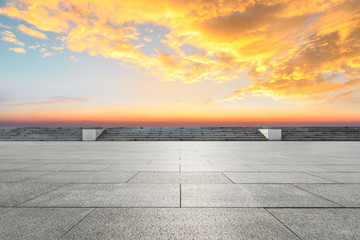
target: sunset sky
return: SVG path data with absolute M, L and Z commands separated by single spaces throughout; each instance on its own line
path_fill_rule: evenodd
M 270 1 L 238 0 L 67 0 L 0 0 L 0 126 L 29 125 L 33 124 L 78 125 L 114 124 L 121 125 L 197 126 L 208 125 L 220 126 L 253 124 L 334 125 L 360 124 L 360 0 L 274 0 Z

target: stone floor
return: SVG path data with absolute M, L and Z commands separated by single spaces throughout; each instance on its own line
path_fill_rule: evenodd
M 0 142 L 0 239 L 280 239 L 360 239 L 360 142 Z

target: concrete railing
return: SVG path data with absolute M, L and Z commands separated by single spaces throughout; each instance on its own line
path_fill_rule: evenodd
M 175 128 L 127 127 L 110 128 L 84 127 L 85 128 L 77 127 L 0 127 L 0 141 L 96 141 L 191 141 L 262 141 L 267 140 L 296 141 L 360 141 L 360 127 L 200 127 L 186 128 L 179 127 Z
M 266 139 L 273 141 L 275 140 L 280 141 L 282 138 L 281 129 L 259 129 L 260 132 L 264 135 Z
M 91 128 L 87 129 L 82 129 L 82 141 L 96 141 L 99 136 L 103 133 L 105 129 L 101 128 Z

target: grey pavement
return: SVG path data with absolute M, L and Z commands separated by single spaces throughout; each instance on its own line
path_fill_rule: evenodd
M 102 208 L 94 211 L 72 231 L 66 234 L 63 239 L 151 239 L 238 239 L 242 240 L 253 239 L 296 239 L 293 233 L 278 221 L 274 221 L 274 219 L 265 209 L 241 209 L 237 208 L 229 209 L 221 209 L 217 208 L 209 209 L 200 209 L 178 208 L 168 209 L 160 208 L 132 208 L 114 209 Z M 107 225 L 106 231 L 102 228 Z
M 0 142 L 0 239 L 331 239 L 360 239 L 360 142 L 172 142 Z

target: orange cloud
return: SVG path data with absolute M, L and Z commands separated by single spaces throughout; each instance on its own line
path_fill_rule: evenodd
M 143 40 L 147 42 L 152 42 L 152 39 L 149 37 L 143 37 Z
M 44 58 L 48 57 L 53 56 L 57 53 L 53 52 L 48 52 L 47 49 L 43 48 L 41 48 L 40 51 L 42 53 L 42 57 Z
M 25 46 L 24 43 L 20 42 L 16 37 L 15 34 L 10 31 L 6 30 L 5 30 L 1 32 L 0 33 L 2 33 L 3 37 L 2 36 L 1 40 L 4 41 L 16 44 L 16 45 Z
M 54 50 L 63 50 L 65 48 L 63 47 L 58 47 L 52 46 L 54 47 L 50 47 Z
M 121 63 L 138 67 L 167 81 L 180 80 L 187 83 L 209 80 L 219 83 L 234 80 L 246 80 L 245 74 L 252 80 L 247 87 L 235 90 L 233 94 L 226 96 L 225 100 L 241 99 L 250 96 L 270 97 L 282 101 L 295 100 L 299 102 L 320 102 L 346 98 L 350 101 L 358 101 L 360 72 L 360 49 L 358 39 L 360 39 L 360 1 L 340 0 L 305 0 L 299 1 L 285 0 L 261 1 L 245 0 L 241 1 L 223 0 L 196 1 L 157 0 L 151 2 L 144 0 L 65 0 L 53 1 L 31 0 L 20 0 L 15 3 L 8 3 L 5 8 L 0 8 L 0 13 L 9 17 L 21 19 L 41 30 L 58 33 L 66 48 L 74 52 L 87 52 L 90 56 L 101 55 L 107 58 L 118 59 Z M 140 25 L 152 23 L 163 27 L 170 31 L 160 40 L 169 50 L 154 49 L 149 37 L 142 38 L 145 43 L 136 43 L 138 39 L 148 33 Z M 157 54 L 149 54 L 143 50 L 142 46 L 151 46 Z
M 26 52 L 26 50 L 22 48 L 18 47 L 19 48 L 10 48 L 10 50 L 18 53 L 22 53 L 25 54 Z
M 42 39 L 47 39 L 47 36 L 45 34 L 30 28 L 24 25 L 19 25 L 18 28 L 20 31 L 30 36 Z
M 283 54 L 267 61 L 263 63 L 256 63 L 248 73 L 254 80 L 248 87 L 236 90 L 233 94 L 225 97 L 225 100 L 237 99 L 245 97 L 246 95 L 267 96 L 277 99 L 293 99 L 303 102 L 321 102 L 335 100 L 359 101 L 360 71 L 360 50 L 358 40 L 360 36 L 360 18 L 359 2 L 355 3 L 350 1 L 329 10 L 319 17 L 310 28 L 311 35 L 301 43 L 287 51 L 288 55 Z

